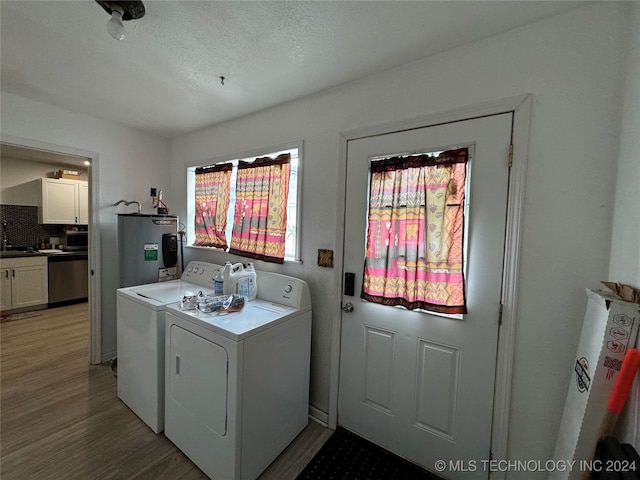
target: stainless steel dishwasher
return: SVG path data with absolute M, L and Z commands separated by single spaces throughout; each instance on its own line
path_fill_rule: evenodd
M 65 252 L 57 254 L 52 254 L 48 255 L 48 266 L 49 304 L 86 299 L 88 298 L 88 252 Z

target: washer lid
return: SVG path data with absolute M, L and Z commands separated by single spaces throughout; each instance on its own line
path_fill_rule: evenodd
M 213 289 L 187 282 L 179 281 L 169 281 L 142 285 L 126 288 L 130 295 L 140 297 L 144 300 L 165 304 L 173 303 L 179 301 L 182 296 L 187 295 L 196 295 L 201 291 L 206 294 L 213 293 Z

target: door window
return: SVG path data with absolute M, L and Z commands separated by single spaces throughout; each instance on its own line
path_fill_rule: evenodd
M 468 148 L 460 148 L 437 153 L 394 157 L 371 161 L 367 235 L 363 285 L 361 296 L 365 300 L 385 305 L 402 306 L 410 310 L 419 309 L 448 314 L 466 314 L 463 254 L 465 187 L 467 174 Z

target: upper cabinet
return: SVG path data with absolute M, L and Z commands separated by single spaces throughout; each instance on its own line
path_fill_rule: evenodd
M 39 214 L 39 223 L 46 224 L 88 224 L 89 219 L 88 200 L 88 182 L 80 180 L 45 178 L 40 178 L 41 194 Z
M 85 225 L 89 223 L 89 187 L 87 181 L 79 181 L 78 192 L 78 212 L 79 224 Z

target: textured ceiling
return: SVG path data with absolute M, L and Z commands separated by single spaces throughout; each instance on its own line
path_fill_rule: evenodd
M 93 0 L 56 1 L 0 0 L 1 89 L 5 91 L 170 138 L 354 80 L 373 73 L 392 68 L 571 9 L 586 2 L 540 1 L 284 1 L 145 1 L 146 14 L 142 19 L 125 22 L 126 38 L 120 42 L 111 38 L 106 31 L 107 13 Z

